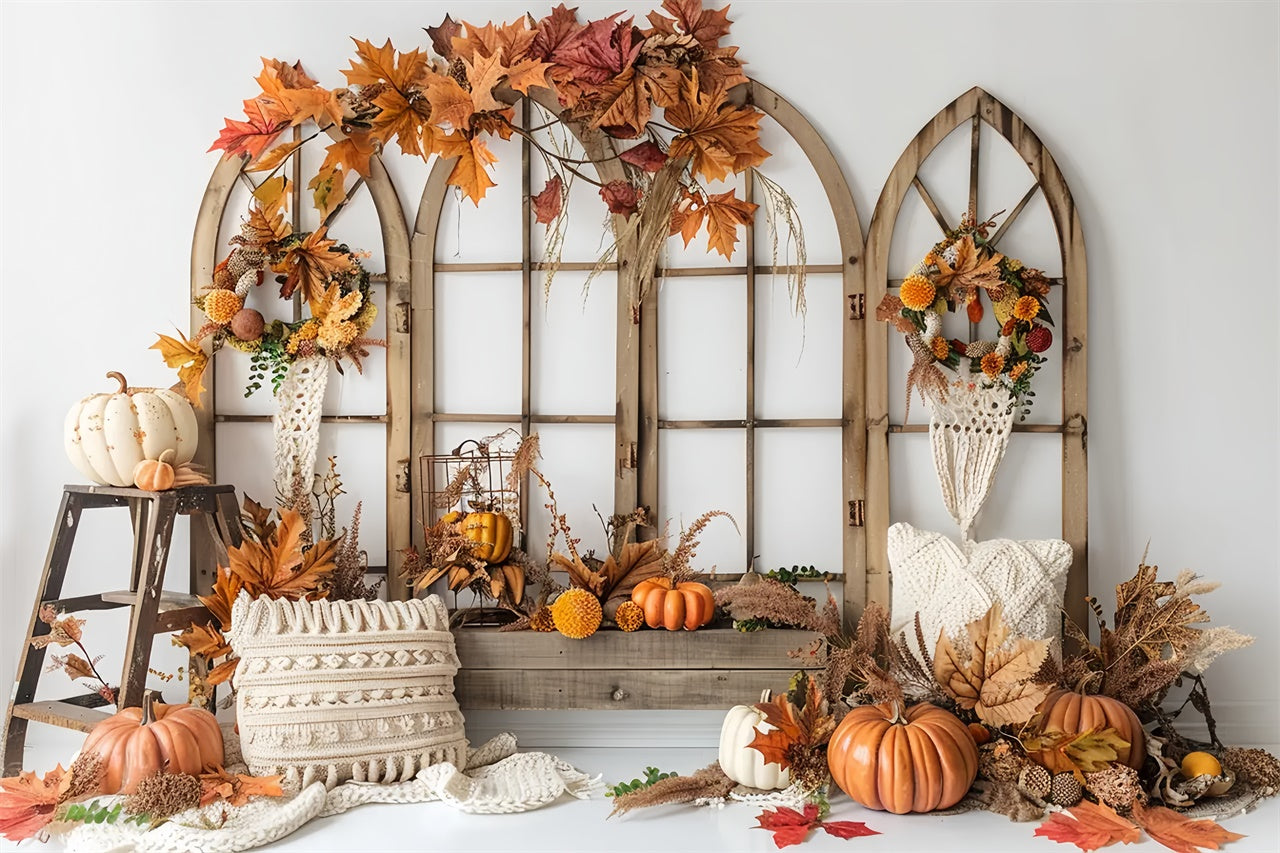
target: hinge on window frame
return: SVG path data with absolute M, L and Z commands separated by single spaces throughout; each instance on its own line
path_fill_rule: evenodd
M 850 302 L 850 320 L 862 320 L 865 316 L 865 294 L 861 293 L 856 293 L 847 295 Z
M 864 500 L 860 499 L 848 501 L 849 510 L 848 523 L 850 527 L 863 527 L 864 523 L 865 507 Z
M 637 459 L 637 443 L 633 441 L 628 443 L 618 461 L 619 472 L 625 469 L 635 470 L 638 464 Z
M 398 460 L 395 478 L 397 492 L 405 493 L 409 493 L 411 489 L 410 482 L 410 464 L 408 459 Z
M 411 329 L 411 305 L 407 302 L 400 302 L 395 305 L 393 312 L 394 317 L 393 327 L 397 333 L 408 334 Z

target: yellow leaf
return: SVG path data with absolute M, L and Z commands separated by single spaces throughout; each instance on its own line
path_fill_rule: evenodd
M 354 132 L 346 137 L 330 144 L 326 149 L 326 157 L 321 166 L 321 170 L 333 166 L 340 166 L 367 178 L 371 173 L 370 159 L 376 151 L 374 141 L 368 132 Z
M 287 211 L 293 183 L 283 176 L 277 176 L 261 183 L 252 193 L 253 197 L 258 200 L 262 209 L 270 211 Z M 283 222 L 283 217 L 281 213 L 281 222 Z
M 302 140 L 297 140 L 278 145 L 269 150 L 266 154 L 252 165 L 245 168 L 246 172 L 263 172 L 273 170 L 302 145 Z
M 341 167 L 335 164 L 322 167 L 307 185 L 313 192 L 313 203 L 323 222 L 346 198 L 346 190 L 344 184 L 344 173 Z
M 1048 640 L 1032 641 L 1022 637 L 1008 644 L 1008 626 L 1004 623 L 1001 603 L 997 601 L 984 616 L 966 626 L 970 641 L 967 658 L 963 657 L 951 644 L 944 631 L 940 635 L 934 658 L 934 675 L 939 684 L 962 707 L 974 710 L 980 720 L 991 725 L 1017 724 L 1030 719 L 1047 693 L 1047 686 L 1032 681 L 1048 654 Z
M 208 356 L 199 345 L 188 340 L 183 333 L 179 331 L 180 340 L 164 335 L 158 335 L 158 341 L 149 348 L 159 350 L 167 366 L 178 369 L 178 377 L 183 383 L 185 395 L 194 406 L 201 407 L 200 395 L 205 390 L 201 382 L 202 376 L 208 362 Z

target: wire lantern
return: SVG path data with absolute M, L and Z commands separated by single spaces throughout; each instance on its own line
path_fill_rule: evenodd
M 424 527 L 429 528 L 448 512 L 496 512 L 508 516 L 515 530 L 521 530 L 521 486 L 509 478 L 516 451 L 497 447 L 500 435 L 480 440 L 468 439 L 448 453 L 420 456 L 420 481 L 423 485 L 421 506 L 424 514 Z

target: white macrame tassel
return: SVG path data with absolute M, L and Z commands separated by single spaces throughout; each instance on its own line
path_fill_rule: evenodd
M 277 411 L 273 419 L 275 445 L 274 452 L 274 480 L 278 495 L 288 495 L 292 493 L 295 474 L 302 474 L 304 488 L 309 489 L 314 472 L 317 454 L 321 412 L 329 371 L 329 361 L 325 356 L 315 355 L 299 359 L 291 364 L 276 395 Z
M 946 401 L 932 394 L 928 399 L 931 412 L 930 437 L 934 462 L 944 502 L 950 514 L 959 526 L 962 539 L 971 542 L 970 532 L 986 499 L 1007 446 L 1012 427 L 1014 408 L 1009 391 L 1002 386 L 982 387 L 977 384 L 958 384 L 949 387 Z

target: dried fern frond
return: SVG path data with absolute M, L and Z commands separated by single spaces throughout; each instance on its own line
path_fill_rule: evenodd
M 635 809 L 667 804 L 692 802 L 701 799 L 724 798 L 737 784 L 725 774 L 717 761 L 689 776 L 676 776 L 659 780 L 649 787 L 615 797 L 613 810 L 610 815 L 622 814 Z
M 731 514 L 721 510 L 710 510 L 698 517 L 681 535 L 675 550 L 669 553 L 664 568 L 665 573 L 674 580 L 685 579 L 692 574 L 691 561 L 696 554 L 700 535 L 710 521 L 717 517 L 725 517 L 734 525 L 735 531 L 740 529 Z
M 804 596 L 791 586 L 770 578 L 762 578 L 759 582 L 751 585 L 737 584 L 723 587 L 715 591 L 716 605 L 722 608 L 732 608 L 745 619 L 761 619 L 781 625 L 819 632 L 825 635 L 832 626 L 818 612 L 815 600 Z

